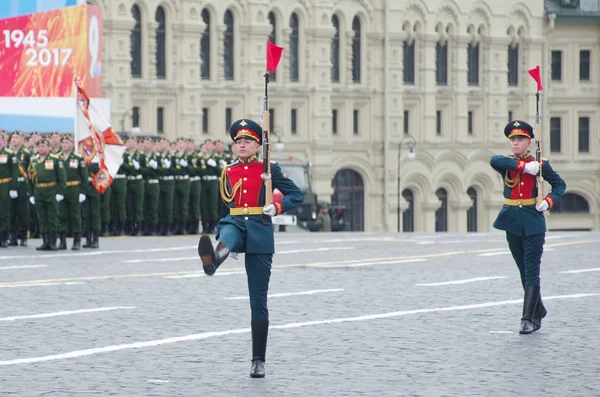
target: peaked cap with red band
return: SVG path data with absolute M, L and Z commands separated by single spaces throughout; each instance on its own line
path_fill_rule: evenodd
M 262 143 L 262 128 L 259 124 L 252 120 L 248 119 L 242 119 L 234 122 L 230 129 L 230 136 L 234 142 L 238 139 L 242 137 L 253 139 L 257 141 L 260 146 Z
M 504 134 L 509 139 L 514 136 L 525 136 L 530 139 L 534 139 L 534 131 L 533 127 L 529 124 L 523 121 L 517 120 L 512 121 L 505 127 Z

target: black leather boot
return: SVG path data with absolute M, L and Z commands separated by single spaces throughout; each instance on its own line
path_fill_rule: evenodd
M 48 246 L 47 250 L 51 251 L 55 251 L 57 250 L 56 241 L 57 237 L 57 233 L 55 232 L 54 232 L 46 234 L 48 235 Z
M 59 243 L 58 250 L 66 250 L 67 248 L 66 237 L 67 233 L 65 232 L 60 232 L 59 235 L 60 242 Z
M 98 242 L 99 237 L 99 233 L 97 232 L 92 232 L 91 234 L 92 242 L 90 248 L 96 249 L 99 248 L 99 240 Z
M 250 374 L 250 377 L 255 378 L 265 378 L 265 361 L 267 341 L 269 321 L 252 320 L 251 322 L 252 340 L 252 362 Z
M 73 244 L 71 249 L 74 250 L 80 250 L 81 246 L 80 247 L 81 241 L 81 233 L 74 233 L 73 238 Z
M 92 237 L 91 236 L 92 232 L 86 232 L 85 234 L 85 238 L 86 240 L 84 244 L 83 243 L 82 248 L 91 248 L 92 241 Z
M 198 248 L 198 253 L 201 259 L 205 273 L 210 276 L 214 274 L 218 268 L 228 256 L 230 252 L 229 248 L 223 242 L 217 242 L 216 248 L 213 248 L 211 238 L 207 235 L 202 235 L 199 241 Z
M 8 247 L 7 238 L 6 232 L 0 231 L 0 248 L 6 248 Z
M 41 233 L 42 241 L 43 241 L 41 246 L 36 247 L 36 250 L 41 251 L 48 250 L 48 233 Z
M 540 329 L 542 324 L 542 319 L 547 315 L 547 311 L 543 304 L 541 296 L 541 291 L 538 296 L 538 300 L 534 317 L 533 318 L 533 332 L 534 332 Z
M 527 284 L 525 287 L 525 291 L 523 309 L 523 315 L 521 320 L 521 324 L 519 332 L 521 334 L 531 334 L 534 330 L 534 325 L 533 321 L 539 297 L 540 288 L 534 285 Z
M 27 238 L 27 231 L 21 231 L 20 234 L 20 246 L 25 247 L 29 246 L 28 245 Z
M 9 240 L 8 245 L 9 246 L 18 246 L 17 233 L 14 229 L 13 229 L 9 231 L 10 242 Z
M 110 235 L 108 228 L 108 224 L 106 222 L 102 222 L 101 225 L 101 235 L 106 237 Z

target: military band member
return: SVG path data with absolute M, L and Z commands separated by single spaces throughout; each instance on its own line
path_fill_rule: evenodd
M 518 267 L 524 291 L 523 313 L 519 333 L 529 334 L 540 329 L 542 320 L 547 313 L 542 301 L 540 291 L 540 267 L 545 239 L 546 225 L 544 213 L 554 206 L 565 192 L 566 186 L 565 182 L 553 169 L 548 160 L 542 160 L 541 165 L 528 150 L 534 137 L 533 127 L 526 122 L 517 120 L 508 124 L 503 132 L 510 141 L 512 155 L 496 155 L 491 158 L 491 166 L 504 177 L 504 205 L 493 225 L 495 228 L 506 231 L 506 236 L 510 251 Z M 538 190 L 535 179 L 542 167 L 542 176 L 552 187 L 552 191 L 537 204 Z
M 272 187 L 280 190 L 285 196 L 279 201 L 275 200 L 272 204 L 265 206 L 265 194 L 263 176 L 263 162 L 256 159 L 256 155 L 262 142 L 262 128 L 256 122 L 249 120 L 238 120 L 231 126 L 230 135 L 238 145 L 239 162 L 229 166 L 223 171 L 220 181 L 221 197 L 228 207 L 229 215 L 219 221 L 216 232 L 217 243 L 214 249 L 209 236 L 203 235 L 199 241 L 198 250 L 206 274 L 212 275 L 231 252 L 245 252 L 245 264 L 247 276 L 251 310 L 252 358 L 251 377 L 265 377 L 264 367 L 269 321 L 267 305 L 267 295 L 274 249 L 274 232 L 271 217 L 280 214 L 301 204 L 305 196 L 295 183 L 284 175 L 277 163 L 271 164 Z
M 29 204 L 27 194 L 28 190 L 27 181 L 27 170 L 29 166 L 31 156 L 24 144 L 24 137 L 19 131 L 15 131 L 11 136 L 11 140 L 12 150 L 15 154 L 17 159 L 17 165 L 19 174 L 17 178 L 17 191 L 18 195 L 15 199 L 11 200 L 11 231 L 10 246 L 17 246 L 17 241 L 19 238 L 21 246 L 27 246 L 27 233 L 29 226 Z
M 142 170 L 144 175 L 144 230 L 143 235 L 148 236 L 156 235 L 159 232 L 158 227 L 158 214 L 160 190 L 159 183 L 159 179 L 160 175 L 158 170 L 159 164 L 159 156 L 157 152 L 152 138 L 146 137 L 143 141 L 142 146 L 144 157 Z
M 63 135 L 61 142 L 62 151 L 60 157 L 65 168 L 66 178 L 66 188 L 64 192 L 64 198 L 59 204 L 59 230 L 60 241 L 58 250 L 67 250 L 66 236 L 70 226 L 73 233 L 73 241 L 72 250 L 80 250 L 81 246 L 82 221 L 81 216 L 81 205 L 86 199 L 86 195 L 88 184 L 88 173 L 85 160 L 82 155 L 78 154 L 74 149 L 73 137 L 69 135 Z
M 29 167 L 29 184 L 30 200 L 31 204 L 35 205 L 40 225 L 40 231 L 43 240 L 43 244 L 35 249 L 40 250 L 57 250 L 56 243 L 56 235 L 58 227 L 58 203 L 64 199 L 64 194 L 66 187 L 66 175 L 63 163 L 60 157 L 49 153 L 50 152 L 49 141 L 42 139 L 37 142 L 38 154 L 32 158 Z
M 136 137 L 130 136 L 126 142 L 127 149 L 124 156 L 125 173 L 127 178 L 126 209 L 126 233 L 132 236 L 141 236 L 141 228 L 143 220 L 144 196 L 144 184 L 141 166 L 144 162 L 143 153 L 138 148 L 138 143 Z
M 5 248 L 9 245 L 7 243 L 10 227 L 10 206 L 5 204 L 12 201 L 18 198 L 17 183 L 17 179 L 19 176 L 18 162 L 16 154 L 7 147 L 7 135 L 2 131 L 0 131 L 0 219 L 0 248 Z

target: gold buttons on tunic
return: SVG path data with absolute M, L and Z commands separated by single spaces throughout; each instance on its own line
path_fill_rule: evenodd
M 248 207 L 248 204 L 246 203 L 245 202 L 244 207 Z
M 246 191 L 244 188 L 243 193 L 247 193 L 247 189 Z
M 245 177 L 242 179 L 245 181 L 247 181 L 247 178 Z
M 248 168 L 248 166 L 245 166 L 244 169 L 247 170 Z
M 243 219 L 247 220 L 250 218 L 246 217 Z

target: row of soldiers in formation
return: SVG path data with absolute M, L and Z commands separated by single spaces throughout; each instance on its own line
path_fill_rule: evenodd
M 100 195 L 92 182 L 99 169 L 98 157 L 88 164 L 77 150 L 72 135 L 53 133 L 47 138 L 36 133 L 25 136 L 17 130 L 10 135 L 0 130 L 0 247 L 21 245 L 27 247 L 27 237 L 42 237 L 43 242 L 39 250 L 67 249 L 66 237 L 73 236 L 72 250 L 80 250 L 82 234 L 86 239 L 83 248 L 97 248 L 99 236 L 128 234 L 134 236 L 147 235 L 198 234 L 201 220 L 203 233 L 213 233 L 219 218 L 219 178 L 226 165 L 234 162 L 235 155 L 227 152 L 222 142 L 206 140 L 198 149 L 192 138 L 181 138 L 171 143 L 164 137 L 157 138 L 149 137 L 139 138 L 131 136 L 125 138 L 126 150 L 123 155 L 122 163 L 110 186 Z

